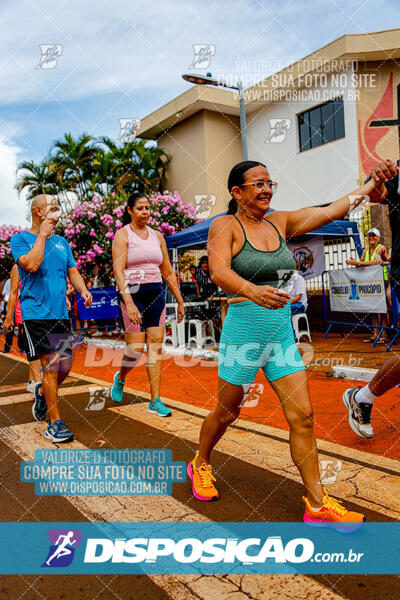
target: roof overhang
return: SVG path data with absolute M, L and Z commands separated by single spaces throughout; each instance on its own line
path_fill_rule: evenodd
M 260 106 L 260 101 L 250 99 L 257 97 L 256 90 L 267 91 L 264 95 L 268 98 L 268 91 L 283 89 L 283 86 L 276 85 L 276 75 L 281 75 L 279 79 L 283 80 L 291 74 L 294 88 L 300 88 L 304 86 L 304 75 L 318 72 L 325 73 L 332 73 L 342 70 L 346 63 L 372 62 L 377 61 L 382 62 L 400 58 L 400 29 L 394 29 L 377 32 L 358 34 L 347 34 L 333 41 L 269 77 L 245 91 L 246 111 L 250 113 Z M 264 105 L 271 103 L 265 100 Z
M 233 92 L 219 88 L 202 85 L 196 85 L 191 87 L 185 92 L 144 118 L 141 122 L 140 128 L 137 132 L 138 137 L 146 139 L 157 139 L 162 133 L 200 111 L 206 109 L 223 114 L 227 114 L 239 116 L 239 105 L 237 97 Z
M 273 102 L 266 100 L 261 102 L 257 97 L 257 91 L 262 90 L 264 95 L 268 98 L 268 91 L 283 89 L 283 86 L 276 85 L 276 75 L 280 74 L 283 81 L 286 76 L 292 75 L 293 87 L 302 87 L 304 75 L 316 72 L 322 68 L 324 73 L 336 72 L 341 69 L 341 65 L 345 61 L 371 62 L 378 61 L 382 62 L 400 58 L 400 29 L 394 29 L 377 32 L 360 34 L 347 34 L 333 41 L 282 70 L 268 77 L 261 82 L 245 90 L 245 97 L 246 113 L 251 113 L 260 107 L 260 103 L 264 106 Z M 230 115 L 239 116 L 239 105 L 237 93 L 226 89 L 203 85 L 194 85 L 185 92 L 144 118 L 141 122 L 141 126 L 137 133 L 138 137 L 146 139 L 156 139 L 163 133 L 203 109 Z

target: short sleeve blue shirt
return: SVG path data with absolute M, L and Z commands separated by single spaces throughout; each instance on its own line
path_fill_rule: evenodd
M 18 264 L 21 287 L 20 297 L 22 316 L 23 320 L 36 319 L 44 320 L 57 319 L 68 319 L 68 313 L 66 303 L 67 275 L 68 270 L 76 265 L 71 249 L 66 239 L 54 234 L 46 239 L 43 260 L 38 270 L 33 273 L 26 271 Z M 33 247 L 37 239 L 36 235 L 27 231 L 12 235 L 10 243 L 12 255 L 17 264 L 20 257 L 28 253 Z

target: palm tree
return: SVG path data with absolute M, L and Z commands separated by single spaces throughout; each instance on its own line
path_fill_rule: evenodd
M 64 209 L 68 211 L 72 208 L 71 196 L 75 196 L 80 201 L 89 200 L 94 192 L 109 196 L 112 191 L 127 193 L 138 190 L 148 193 L 161 190 L 161 183 L 170 160 L 166 152 L 155 146 L 147 144 L 142 140 L 136 140 L 119 145 L 106 136 L 96 139 L 85 133 L 75 138 L 67 132 L 62 139 L 55 142 L 49 156 L 38 163 L 27 161 L 20 164 L 17 171 L 18 177 L 16 187 L 20 193 L 24 189 L 28 189 L 28 199 L 43 193 L 57 195 Z
M 93 161 L 93 165 L 92 190 L 104 194 L 104 190 L 106 191 L 106 195 L 109 196 L 115 185 L 115 173 L 118 163 L 112 152 L 106 152 L 101 148 L 99 148 Z
M 74 190 L 77 194 L 80 201 L 87 200 L 89 191 L 92 187 L 91 182 L 94 173 L 93 166 L 93 162 L 96 155 L 96 142 L 94 138 L 86 133 L 82 134 L 75 140 L 70 133 L 66 133 L 63 140 L 57 140 L 54 144 L 51 154 L 54 158 L 54 168 L 67 189 Z
M 161 183 L 165 175 L 166 169 L 171 159 L 165 151 L 156 146 L 150 145 L 146 146 L 144 140 L 138 140 L 136 147 L 136 152 L 138 156 L 138 161 L 140 168 L 140 176 L 146 191 L 161 191 Z
M 166 168 L 171 159 L 165 151 L 157 147 L 151 145 L 147 145 L 143 140 L 135 140 L 119 146 L 112 140 L 107 137 L 102 137 L 99 141 L 104 144 L 116 159 L 116 163 L 114 171 L 115 180 L 114 184 L 116 191 L 123 190 L 128 193 L 134 190 L 139 189 L 148 193 L 152 191 L 160 191 L 161 181 L 165 174 Z
M 31 161 L 25 161 L 20 164 L 17 169 L 17 181 L 15 186 L 20 195 L 23 190 L 27 190 L 27 199 L 30 200 L 37 195 L 44 194 L 51 194 L 53 195 L 57 193 L 56 177 L 54 171 L 50 168 L 49 159 L 46 158 L 38 163 Z

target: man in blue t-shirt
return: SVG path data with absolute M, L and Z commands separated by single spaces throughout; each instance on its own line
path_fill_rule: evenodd
M 49 424 L 45 434 L 46 438 L 58 443 L 72 440 L 74 436 L 60 418 L 58 407 L 58 387 L 67 376 L 71 368 L 72 340 L 66 301 L 67 276 L 76 291 L 80 292 L 86 307 L 92 304 L 92 297 L 78 271 L 70 246 L 64 238 L 53 233 L 60 216 L 60 207 L 55 197 L 48 195 L 39 195 L 34 198 L 31 205 L 32 225 L 30 229 L 12 236 L 10 244 L 13 257 L 18 266 L 21 283 L 20 302 L 26 337 L 27 354 L 29 362 L 40 358 L 43 371 L 43 395 L 41 391 L 41 382 L 35 386 L 35 400 L 32 411 L 35 419 L 40 421 L 45 419 L 48 409 L 49 415 Z

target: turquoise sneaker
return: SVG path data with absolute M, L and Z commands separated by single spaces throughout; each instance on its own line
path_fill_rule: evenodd
M 125 383 L 125 382 L 120 381 L 118 378 L 120 372 L 119 371 L 115 374 L 114 378 L 113 385 L 111 389 L 111 398 L 116 402 L 121 402 L 123 398 L 123 391 Z
M 159 397 L 155 399 L 153 403 L 150 400 L 149 405 L 148 412 L 154 414 L 156 414 L 162 417 L 168 417 L 172 415 L 172 411 L 166 407 Z

